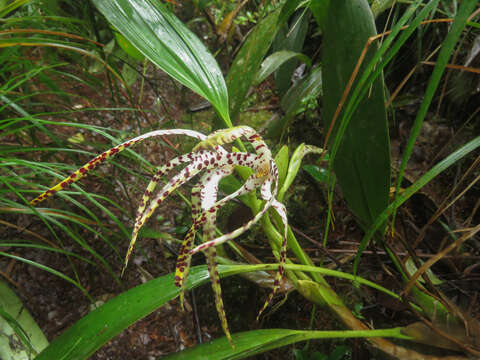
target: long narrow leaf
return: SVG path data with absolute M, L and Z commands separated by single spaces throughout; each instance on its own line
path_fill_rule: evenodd
M 410 339 L 401 333 L 401 328 L 394 328 L 390 329 L 370 330 L 354 330 L 346 331 L 342 330 L 332 331 L 304 331 L 285 329 L 269 329 L 257 330 L 233 334 L 232 337 L 236 348 L 232 348 L 225 337 L 183 351 L 166 357 L 167 360 L 187 360 L 191 359 L 200 360 L 227 360 L 241 359 L 294 343 L 314 339 L 352 338 L 381 337 L 391 337 L 405 339 Z
M 415 142 L 420 132 L 421 126 L 424 120 L 442 76 L 448 62 L 451 56 L 455 46 L 466 24 L 468 18 L 473 11 L 478 2 L 477 0 L 466 0 L 461 3 L 459 10 L 450 30 L 447 35 L 439 54 L 436 64 L 432 74 L 422 103 L 419 109 L 410 134 L 404 155 L 403 155 L 398 176 L 396 190 L 396 199 L 398 199 L 398 195 L 407 163 L 412 153 Z
M 463 146 L 459 149 L 437 164 L 424 175 L 409 187 L 402 192 L 377 218 L 375 222 L 371 226 L 366 233 L 359 246 L 354 263 L 354 273 L 356 274 L 360 257 L 362 253 L 375 233 L 391 214 L 414 194 L 439 174 L 449 167 L 480 146 L 480 136 L 479 136 Z

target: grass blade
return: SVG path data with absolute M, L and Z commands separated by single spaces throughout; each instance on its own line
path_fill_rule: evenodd
M 476 0 L 468 0 L 462 2 L 449 32 L 447 35 L 439 54 L 436 64 L 432 74 L 423 100 L 418 111 L 407 143 L 405 152 L 402 158 L 396 188 L 396 199 L 399 199 L 399 191 L 408 160 L 412 154 L 415 142 L 420 132 L 422 124 L 432 101 L 437 88 L 440 82 L 442 75 L 451 56 L 455 46 L 466 24 L 469 17 L 478 3 Z

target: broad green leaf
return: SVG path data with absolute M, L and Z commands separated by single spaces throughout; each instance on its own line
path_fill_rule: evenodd
M 114 30 L 115 38 L 118 44 L 123 51 L 133 58 L 139 61 L 143 61 L 145 57 L 144 56 L 137 48 L 133 46 L 131 42 L 126 39 L 122 34 L 117 31 Z
M 171 273 L 138 286 L 121 294 L 90 313 L 81 319 L 56 339 L 43 351 L 39 354 L 36 360 L 67 360 L 87 359 L 105 343 L 133 323 L 178 296 L 180 289 L 174 285 L 173 273 Z M 204 283 L 208 280 L 208 272 L 205 265 L 191 268 L 187 285 L 189 289 Z
M 329 184 L 331 182 L 328 170 L 326 168 L 320 167 L 316 165 L 304 165 L 303 168 L 305 171 L 317 181 L 321 183 Z
M 308 28 L 310 13 L 307 8 L 300 10 L 292 17 L 290 24 L 285 24 L 278 33 L 273 43 L 272 47 L 274 51 L 285 51 L 300 52 L 302 51 Z M 292 76 L 298 65 L 298 59 L 289 59 L 286 63 L 281 65 L 279 69 L 275 73 L 275 79 L 276 87 L 280 97 L 285 94 L 292 84 Z
M 326 21 L 328 10 L 328 8 L 330 4 L 330 0 L 318 0 L 316 1 L 310 1 L 309 7 L 312 12 L 317 23 L 320 27 L 322 30 L 324 26 L 324 24 L 325 20 Z
M 179 295 L 180 289 L 174 285 L 174 273 L 170 273 L 129 290 L 117 296 L 81 319 L 56 339 L 43 351 L 39 354 L 36 360 L 75 360 L 86 359 L 90 356 L 104 344 L 127 327 Z M 350 274 L 319 267 L 287 264 L 286 269 L 314 272 L 346 279 L 374 288 L 396 298 L 400 297 L 389 290 L 360 277 L 355 277 Z M 265 271 L 278 269 L 279 264 L 262 264 L 260 265 L 224 265 L 218 266 L 219 275 L 223 277 L 253 271 Z M 207 266 L 197 266 L 190 269 L 187 286 L 187 290 L 206 283 L 209 277 Z M 343 336 L 338 332 L 332 332 L 329 338 Z M 357 336 L 370 336 L 371 332 L 364 335 L 354 335 Z M 324 333 L 319 337 L 325 337 Z
M 309 68 L 311 65 L 311 61 L 307 56 L 297 52 L 284 50 L 282 50 L 272 54 L 265 59 L 262 64 L 259 70 L 255 79 L 255 84 L 259 84 L 263 81 L 280 67 L 286 62 L 291 59 L 296 58 L 304 62 Z
M 366 69 L 357 76 L 358 82 L 351 92 L 351 97 L 345 105 L 345 113 L 342 117 L 339 125 L 337 134 L 332 144 L 330 144 L 330 158 L 334 159 L 343 139 L 343 135 L 348 127 L 349 123 L 355 116 L 357 107 L 365 97 L 369 96 L 372 83 L 376 79 L 381 75 L 383 70 L 398 52 L 403 44 L 405 43 L 427 15 L 433 11 L 438 4 L 438 0 L 432 0 L 419 11 L 416 10 L 422 5 L 423 0 L 417 0 L 409 6 L 393 27 L 390 34 L 382 42 L 382 44 L 378 50 L 374 52 L 373 57 L 370 61 Z M 403 28 L 415 13 L 419 13 L 410 23 L 407 28 Z
M 295 11 L 304 6 L 306 1 L 304 0 L 286 0 L 282 8 L 279 19 L 279 24 L 282 24 L 287 22 L 290 17 Z
M 246 98 L 249 88 L 254 83 L 257 72 L 278 30 L 278 24 L 277 24 L 281 9 L 276 10 L 261 21 L 250 34 L 237 55 L 227 75 L 226 79 L 230 101 L 230 112 L 234 124 L 238 116 L 242 105 Z
M 5 282 L 0 281 L 0 359 L 5 360 L 26 360 L 30 359 L 32 354 L 36 354 L 48 346 L 48 341 L 43 333 L 29 313 L 24 307 L 21 301 L 18 297 L 8 286 Z
M 379 76 L 372 83 L 368 94 L 357 105 L 336 153 L 332 153 L 333 168 L 348 204 L 362 226 L 368 228 L 388 204 L 390 181 L 390 156 L 388 127 L 384 102 L 383 76 Z M 330 3 L 323 28 L 323 95 L 325 129 L 329 129 L 338 105 L 368 39 L 376 34 L 375 24 L 367 0 L 338 0 Z M 343 110 L 337 118 L 328 144 L 330 149 L 336 137 L 343 135 L 337 133 L 339 123 L 344 114 Z M 372 44 L 359 71 L 360 75 L 375 53 L 377 46 Z
M 293 85 L 282 98 L 280 104 L 286 115 L 277 121 L 272 123 L 268 130 L 268 137 L 281 137 L 292 120 L 298 113 L 305 111 L 305 107 L 309 101 L 317 98 L 322 92 L 322 67 L 318 67 L 313 69 L 310 74 Z
M 228 126 L 230 122 L 228 111 L 228 94 L 222 73 L 216 61 L 197 37 L 160 1 L 148 0 L 93 0 L 94 4 L 113 26 L 146 57 L 164 71 L 184 85 L 210 101 Z
M 370 330 L 307 331 L 284 329 L 268 329 L 256 330 L 234 334 L 232 336 L 235 347 L 233 350 L 225 337 L 206 343 L 197 346 L 166 357 L 165 360 L 229 360 L 242 359 L 274 349 L 298 342 L 314 339 L 321 339 L 371 337 L 389 337 L 409 339 L 401 333 L 401 328 L 393 328 L 392 329 Z

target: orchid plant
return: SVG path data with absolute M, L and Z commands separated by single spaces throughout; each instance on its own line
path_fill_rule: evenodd
M 201 133 L 191 130 L 178 129 L 153 131 L 129 140 L 110 149 L 97 156 L 63 180 L 31 201 L 31 205 L 36 205 L 52 195 L 84 177 L 91 170 L 109 158 L 145 139 L 167 135 L 185 135 L 201 140 L 190 153 L 176 157 L 159 167 L 146 189 L 140 202 L 129 247 L 126 256 L 122 274 L 125 270 L 134 247 L 139 231 L 160 204 L 175 190 L 203 171 L 199 181 L 193 188 L 191 193 L 192 213 L 192 224 L 182 243 L 176 265 L 175 278 L 175 285 L 181 288 L 180 301 L 183 309 L 184 293 L 192 256 L 199 252 L 203 252 L 207 259 L 207 264 L 214 293 L 216 308 L 225 334 L 233 346 L 224 309 L 216 258 L 216 246 L 237 237 L 253 226 L 272 206 L 281 218 L 284 226 L 284 233 L 279 258 L 279 266 L 272 290 L 265 303 L 259 312 L 258 317 L 264 311 L 279 288 L 283 276 L 286 257 L 287 219 L 285 206 L 276 199 L 278 187 L 278 170 L 271 153 L 264 141 L 253 128 L 241 126 L 219 130 L 207 136 Z M 256 190 L 259 189 L 260 196 L 264 201 L 263 207 L 252 219 L 242 226 L 229 233 L 216 237 L 216 221 L 217 211 L 230 200 Z M 251 168 L 253 172 L 238 190 L 218 200 L 218 184 L 221 179 L 233 173 L 235 166 L 243 166 Z M 242 137 L 246 138 L 256 152 L 230 152 L 221 147 Z M 176 174 L 154 195 L 158 183 L 174 168 L 184 164 L 188 164 Z M 196 234 L 201 228 L 204 242 L 195 247 L 194 241 Z

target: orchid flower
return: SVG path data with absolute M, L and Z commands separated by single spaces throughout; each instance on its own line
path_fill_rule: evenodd
M 179 129 L 153 131 L 132 139 L 103 152 L 56 185 L 31 201 L 31 205 L 35 205 L 82 178 L 91 170 L 109 158 L 139 142 L 149 138 L 167 135 L 185 135 L 201 140 L 190 153 L 176 157 L 159 167 L 146 189 L 140 202 L 129 247 L 126 256 L 122 274 L 125 270 L 132 252 L 140 229 L 164 200 L 179 187 L 203 171 L 199 181 L 193 188 L 191 194 L 192 212 L 192 225 L 184 238 L 176 264 L 175 285 L 181 288 L 180 301 L 183 309 L 184 293 L 192 256 L 199 252 L 203 252 L 207 259 L 207 264 L 214 292 L 216 308 L 224 331 L 228 339 L 233 346 L 224 309 L 216 258 L 216 246 L 237 237 L 249 229 L 265 215 L 271 206 L 281 216 L 284 226 L 283 240 L 280 251 L 278 271 L 274 281 L 273 289 L 259 313 L 257 319 L 266 308 L 279 288 L 284 272 L 286 256 L 287 217 L 285 206 L 276 200 L 278 181 L 278 171 L 270 151 L 264 141 L 252 128 L 245 126 L 219 130 L 207 136 L 196 131 Z M 258 189 L 264 203 L 263 207 L 252 219 L 242 226 L 229 233 L 216 237 L 216 221 L 217 211 L 230 200 Z M 218 200 L 218 185 L 220 180 L 233 172 L 236 166 L 246 166 L 254 171 L 238 190 Z M 256 152 L 228 152 L 222 146 L 244 136 Z M 157 185 L 172 169 L 183 164 L 188 164 L 168 181 L 161 190 L 154 194 Z M 195 235 L 202 228 L 204 243 L 194 246 Z

